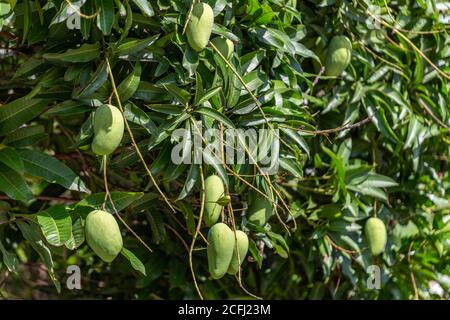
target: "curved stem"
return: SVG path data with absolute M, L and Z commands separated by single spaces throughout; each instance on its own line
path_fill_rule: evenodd
M 121 222 L 130 232 L 145 248 L 151 252 L 153 252 L 151 248 L 145 243 L 123 219 L 116 208 L 110 193 L 108 185 L 107 174 L 107 155 L 103 156 L 103 175 L 104 179 L 105 195 L 105 200 L 102 206 L 104 210 L 106 206 L 106 199 L 108 199 L 111 204 L 113 210 L 115 214 Z
M 132 144 L 135 149 L 137 154 L 152 182 L 155 187 L 164 200 L 173 212 L 176 213 L 175 209 L 166 196 L 162 191 L 155 180 L 142 155 L 138 146 L 136 142 L 133 134 L 127 120 L 124 115 L 124 120 L 127 130 L 132 142 Z M 106 58 L 106 61 L 111 82 L 113 91 L 122 114 L 124 114 L 124 109 L 121 102 L 117 89 L 114 78 L 108 58 Z
M 205 185 L 204 180 L 203 169 L 201 165 L 199 167 L 201 183 L 201 205 L 200 212 L 197 225 L 191 244 L 189 251 L 189 263 L 191 271 L 191 272 L 197 292 L 201 300 L 203 300 L 203 296 L 199 288 L 196 278 L 193 266 L 192 254 L 194 249 L 195 242 L 198 234 L 199 234 L 203 217 L 204 208 L 205 202 Z

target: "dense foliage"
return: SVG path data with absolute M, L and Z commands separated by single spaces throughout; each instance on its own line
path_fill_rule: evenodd
M 215 12 L 211 38 L 219 36 L 232 40 L 234 51 L 229 59 L 210 43 L 203 51 L 189 46 L 185 28 L 190 16 L 191 1 L 146 0 L 0 0 L 0 294 L 6 298 L 199 298 L 195 283 L 205 299 L 259 296 L 266 299 L 377 299 L 449 298 L 450 290 L 450 174 L 447 166 L 450 148 L 450 37 L 436 1 L 396 0 L 389 1 L 295 0 L 204 0 Z M 174 164 L 170 153 L 182 139 L 171 134 L 182 127 L 190 138 L 198 134 L 199 124 L 204 128 L 268 129 L 273 139 L 280 137 L 279 172 L 265 176 L 257 164 L 228 164 L 223 161 L 198 164 Z M 223 197 L 222 220 L 249 235 L 249 254 L 236 277 L 228 275 L 216 281 L 209 276 L 205 242 L 209 227 L 202 223 L 204 179 L 214 173 L 220 175 L 231 201 Z M 122 231 L 124 249 L 112 263 L 103 262 L 85 242 L 84 225 L 88 212 L 102 208 L 115 215 Z M 106 159 L 92 152 L 94 110 L 107 102 L 121 109 L 126 120 L 122 144 Z M 364 223 L 373 215 L 383 220 L 387 230 L 386 250 L 376 257 L 371 254 L 364 231 Z M 266 195 L 277 212 L 264 224 L 249 222 L 246 209 L 254 197 Z M 67 266 L 80 266 L 82 289 L 70 291 L 66 286 Z M 346 37 L 352 43 L 339 56 L 328 58 L 330 42 L 334 36 Z M 368 286 L 373 265 L 381 268 L 380 288 Z M 327 73 L 326 60 L 343 62 Z

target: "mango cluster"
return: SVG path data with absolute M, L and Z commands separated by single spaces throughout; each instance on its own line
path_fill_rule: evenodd
M 246 233 L 240 230 L 233 231 L 224 222 L 217 223 L 222 209 L 220 201 L 224 196 L 224 186 L 221 178 L 216 175 L 210 175 L 205 181 L 205 208 L 204 221 L 207 226 L 211 226 L 207 236 L 208 245 L 207 248 L 208 266 L 210 275 L 214 279 L 220 279 L 227 273 L 232 275 L 237 273 L 248 252 L 248 246 L 249 242 Z

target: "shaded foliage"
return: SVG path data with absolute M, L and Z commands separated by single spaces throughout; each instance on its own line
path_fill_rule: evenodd
M 208 0 L 215 14 L 213 36 L 221 35 L 234 42 L 235 51 L 228 63 L 209 46 L 199 54 L 190 48 L 183 32 L 191 1 L 103 0 L 52 1 L 8 0 L 0 3 L 0 143 L 0 204 L 1 294 L 6 297 L 33 297 L 198 298 L 189 267 L 188 250 L 200 214 L 202 177 L 217 172 L 225 182 L 232 199 L 224 214 L 250 236 L 249 255 L 242 268 L 242 285 L 251 292 L 264 298 L 319 299 L 400 299 L 449 297 L 450 184 L 448 161 L 450 147 L 449 126 L 450 37 L 440 19 L 436 1 L 384 1 Z M 122 105 L 132 136 L 126 131 L 121 145 L 109 159 L 107 173 L 113 204 L 130 227 L 154 250 L 150 252 L 124 227 L 124 252 L 110 265 L 101 262 L 85 244 L 83 225 L 87 213 L 102 206 L 105 198 L 101 159 L 92 154 L 92 112 L 101 104 Z M 192 137 L 199 123 L 205 128 L 278 129 L 280 140 L 280 171 L 265 178 L 255 164 L 173 164 L 170 152 L 179 141 L 170 135 L 178 128 L 185 128 Z M 213 281 L 208 274 L 205 242 L 198 236 L 193 254 L 194 274 L 205 298 L 233 298 L 247 296 L 233 276 Z M 353 42 L 351 65 L 338 77 L 324 76 L 321 58 L 332 36 L 345 35 Z M 245 209 L 255 187 L 276 203 L 277 212 L 264 227 L 248 223 Z M 362 230 L 366 219 L 375 214 L 385 222 L 389 235 L 385 253 L 377 257 L 371 257 Z M 76 263 L 82 270 L 82 291 L 65 289 L 66 267 Z M 133 138 L 162 191 L 176 209 L 173 213 L 143 168 Z M 381 289 L 367 288 L 368 267 L 374 265 L 381 267 Z M 442 286 L 442 293 L 430 290 L 430 283 Z M 114 93 L 112 74 L 120 101 Z M 110 202 L 105 207 L 113 213 Z

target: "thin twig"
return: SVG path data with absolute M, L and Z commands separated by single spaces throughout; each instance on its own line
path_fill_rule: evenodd
M 107 178 L 107 155 L 103 156 L 103 171 L 104 181 L 105 195 L 109 200 L 113 209 L 114 212 L 118 218 L 121 222 L 130 232 L 145 248 L 151 252 L 153 252 L 151 248 L 145 243 L 123 219 L 116 208 L 110 193 L 109 190 Z M 103 204 L 105 207 L 106 198 Z
M 199 169 L 200 173 L 201 185 L 201 206 L 198 221 L 195 232 L 193 236 L 192 241 L 189 252 L 189 263 L 191 272 L 196 290 L 201 300 L 203 300 L 203 296 L 198 286 L 193 266 L 193 262 L 192 255 L 195 243 L 197 236 L 200 231 L 201 225 L 203 219 L 203 215 L 205 203 L 205 184 L 204 180 L 203 169 L 201 165 L 200 165 Z
M 186 242 L 181 236 L 173 227 L 166 223 L 164 223 L 164 227 L 165 226 L 175 234 L 178 239 L 180 239 L 180 240 L 188 253 L 189 253 L 189 247 Z
M 256 162 L 256 161 L 252 156 L 250 152 L 242 141 L 244 149 L 247 153 L 250 159 L 252 159 L 260 173 L 265 179 L 268 183 L 271 189 L 275 192 L 277 196 L 289 212 L 289 208 L 282 198 L 278 191 L 274 188 L 270 180 L 264 172 L 260 168 Z M 221 164 L 230 170 L 234 176 L 235 176 L 248 184 L 260 193 L 266 198 L 270 201 L 274 209 L 276 215 L 278 219 L 288 233 L 290 235 L 290 231 L 288 227 L 281 218 L 276 207 L 280 205 L 278 205 L 269 197 L 254 187 L 249 183 L 242 179 L 237 175 L 224 163 Z M 202 134 L 195 121 L 191 118 L 194 126 L 199 134 L 202 138 L 202 139 L 209 148 L 211 148 Z M 296 228 L 296 222 L 294 218 L 294 231 Z M 212 149 L 209 150 L 213 151 Z
M 76 13 L 76 14 L 85 19 L 89 19 L 87 20 L 93 19 L 99 14 L 101 9 L 100 10 L 95 12 L 94 14 L 90 15 L 86 15 L 81 12 L 80 11 L 78 7 L 74 6 L 70 0 L 65 0 L 65 1 Z
M 124 115 L 124 121 L 133 146 L 137 153 L 139 158 L 143 165 L 153 184 L 159 193 L 170 208 L 175 214 L 176 210 L 162 191 L 155 180 L 150 170 L 147 165 L 143 156 L 136 142 L 133 134 L 127 120 Z M 106 61 L 111 82 L 113 91 L 122 114 L 124 114 L 124 109 L 121 102 L 117 89 L 112 71 L 108 58 L 106 58 Z
M 395 33 L 398 35 L 408 43 L 424 60 L 428 62 L 432 68 L 436 70 L 440 75 L 449 80 L 450 80 L 450 74 L 447 73 L 443 71 L 432 62 L 416 45 L 397 28 L 391 25 L 382 19 L 379 18 L 375 15 L 369 11 L 367 9 L 367 13 L 374 19 L 393 31 Z
M 235 249 L 237 254 L 238 268 L 238 272 L 235 276 L 240 287 L 245 293 L 255 298 L 255 299 L 262 300 L 262 298 L 252 293 L 246 289 L 242 283 L 241 267 L 240 265 L 241 259 L 240 255 L 239 244 L 237 240 L 236 231 L 235 219 L 233 210 L 231 202 L 229 202 L 228 205 L 229 221 L 231 221 L 232 229 L 234 234 L 235 240 Z
M 325 240 L 326 240 L 336 249 L 343 252 L 350 254 L 354 254 L 358 253 L 358 251 L 350 250 L 346 249 L 342 247 L 341 247 L 334 242 L 328 235 L 325 235 Z
M 419 300 L 418 290 L 412 266 L 411 257 L 411 252 L 414 241 L 412 241 L 409 247 L 407 255 L 408 266 L 409 268 L 411 280 L 413 285 L 414 295 L 414 300 Z
M 421 101 L 423 100 L 419 98 L 418 101 L 421 107 L 422 106 L 425 110 L 439 125 L 443 127 L 449 131 L 450 131 L 450 127 L 443 122 L 437 117 L 434 114 L 430 109 L 425 102 Z
M 346 124 L 342 126 L 334 128 L 321 130 L 313 131 L 305 130 L 301 130 L 304 132 L 314 134 L 328 135 L 329 134 L 356 128 L 361 126 L 367 123 L 372 119 L 374 115 L 369 115 L 369 116 L 362 120 L 353 124 Z
M 446 32 L 449 27 L 450 29 L 450 26 L 447 26 L 447 24 L 444 28 L 435 30 L 424 31 L 410 30 L 412 29 L 396 28 L 399 30 L 406 33 L 416 34 L 423 35 L 427 35 L 439 33 Z M 395 17 L 392 15 L 391 10 L 387 2 L 387 0 L 384 0 L 384 4 L 389 16 L 392 20 L 394 22 L 396 21 Z
M 186 33 L 185 32 L 190 19 L 194 5 L 196 2 L 196 0 L 193 0 L 191 4 L 190 8 L 187 15 L 185 23 L 183 27 L 182 34 Z

